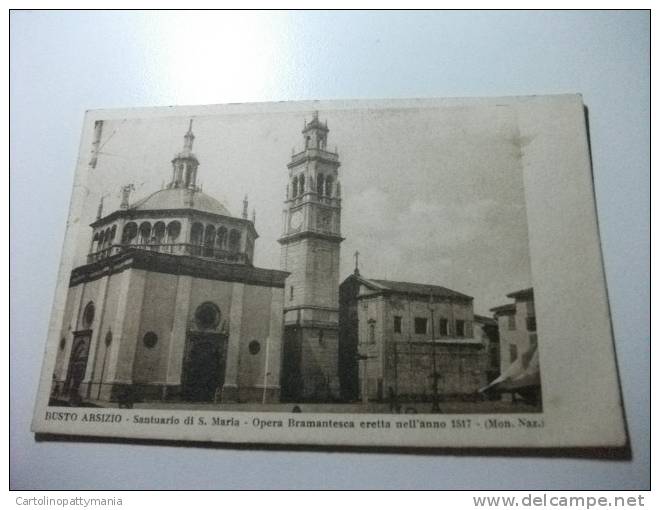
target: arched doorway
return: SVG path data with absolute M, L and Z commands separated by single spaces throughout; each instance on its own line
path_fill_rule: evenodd
M 88 361 L 89 351 L 91 336 L 91 331 L 75 332 L 72 347 L 64 389 L 65 395 L 69 398 L 71 402 L 77 402 L 83 397 L 80 393 L 80 387 L 85 375 Z
M 187 339 L 182 378 L 182 396 L 185 401 L 196 402 L 205 402 L 214 401 L 224 385 L 226 357 L 226 337 L 219 334 L 189 331 Z
M 182 397 L 185 401 L 198 402 L 214 401 L 221 391 L 224 384 L 225 374 L 227 343 L 227 335 L 218 332 L 221 320 L 221 314 L 219 308 L 214 303 L 206 302 L 198 306 L 194 314 L 193 327 L 188 331 L 182 371 Z

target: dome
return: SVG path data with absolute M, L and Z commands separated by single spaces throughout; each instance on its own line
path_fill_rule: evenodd
M 225 206 L 217 200 L 206 194 L 200 191 L 192 190 L 184 188 L 171 188 L 158 191 L 139 201 L 129 208 L 133 210 L 143 211 L 152 210 L 189 209 L 221 215 L 228 216 L 232 216 Z

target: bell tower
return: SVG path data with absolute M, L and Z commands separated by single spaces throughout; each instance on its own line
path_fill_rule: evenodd
M 340 227 L 341 193 L 338 172 L 340 165 L 338 154 L 327 150 L 328 124 L 319 120 L 318 113 L 314 113 L 312 120 L 305 123 L 303 131 L 303 150 L 293 154 L 288 165 L 288 182 L 283 214 L 281 267 L 290 274 L 286 281 L 284 311 L 285 327 L 282 372 L 282 399 L 291 401 L 304 400 L 327 401 L 339 396 L 338 360 L 338 301 L 340 244 L 342 240 Z

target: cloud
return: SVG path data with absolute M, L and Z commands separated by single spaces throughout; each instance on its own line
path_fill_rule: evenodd
M 493 199 L 484 199 L 459 205 L 452 202 L 432 201 L 415 198 L 406 204 L 395 190 L 384 190 L 373 187 L 361 192 L 346 204 L 345 214 L 360 221 L 351 221 L 350 230 L 343 232 L 350 241 L 346 248 L 360 250 L 363 272 L 372 276 L 394 279 L 410 279 L 414 281 L 445 284 L 454 279 L 451 274 L 458 263 L 456 255 L 488 234 L 488 219 L 497 213 L 498 205 Z M 470 271 L 468 260 L 463 263 L 466 271 Z

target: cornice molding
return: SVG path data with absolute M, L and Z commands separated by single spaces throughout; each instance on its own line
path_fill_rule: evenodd
M 335 242 L 340 243 L 346 239 L 338 235 L 312 231 L 307 230 L 290 234 L 286 234 L 278 239 L 278 243 L 282 245 L 288 244 L 293 242 L 307 238 L 314 238 L 326 240 Z
M 217 261 L 206 260 L 191 256 L 167 254 L 142 250 L 128 250 L 121 253 L 93 263 L 77 267 L 72 271 L 69 284 L 70 287 L 124 271 L 131 268 L 158 273 L 176 275 L 182 275 L 218 281 L 237 282 L 252 285 L 269 287 L 284 288 L 284 282 L 290 273 L 284 271 L 259 268 L 253 266 L 240 264 L 230 264 Z

